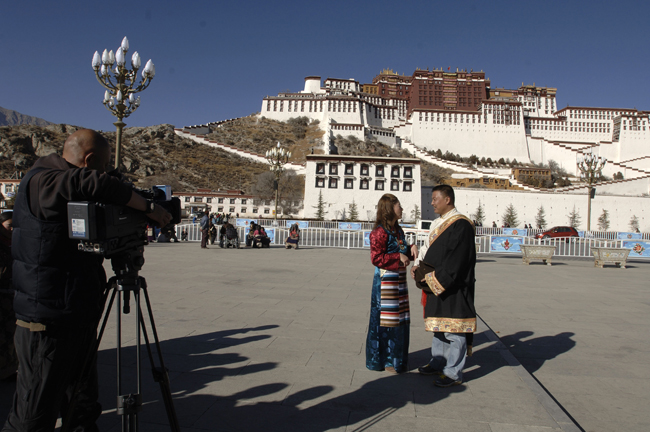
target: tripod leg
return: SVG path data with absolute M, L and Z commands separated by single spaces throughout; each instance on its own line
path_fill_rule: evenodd
M 165 366 L 156 329 L 150 301 L 147 290 L 146 282 L 142 276 L 141 281 L 141 288 L 144 293 L 145 300 L 158 356 L 160 367 L 156 367 L 153 357 L 144 319 L 142 314 L 140 314 L 140 322 L 144 337 L 150 361 L 153 376 L 155 381 L 159 383 L 166 411 L 172 432 L 181 432 L 172 398 L 168 372 Z

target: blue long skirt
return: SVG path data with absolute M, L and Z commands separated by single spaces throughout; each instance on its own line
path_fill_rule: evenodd
M 393 367 L 396 372 L 404 372 L 408 370 L 408 360 L 410 329 L 410 321 L 408 291 L 406 280 L 406 270 L 401 268 L 399 272 L 386 271 L 382 277 L 380 269 L 376 267 L 372 288 L 370 317 L 366 345 L 366 367 L 371 370 L 381 371 L 388 367 Z

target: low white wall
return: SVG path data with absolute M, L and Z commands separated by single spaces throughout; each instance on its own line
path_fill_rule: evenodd
M 460 212 L 468 216 L 475 212 L 480 201 L 484 208 L 485 220 L 483 226 L 491 226 L 494 220 L 500 228 L 503 220 L 503 215 L 508 205 L 513 204 L 521 227 L 525 224 L 535 224 L 535 219 L 540 205 L 544 208 L 547 227 L 559 225 L 568 225 L 568 216 L 575 208 L 581 218 L 580 229 L 586 231 L 587 221 L 587 195 L 540 193 L 460 188 L 455 189 L 456 205 Z M 609 213 L 610 231 L 628 231 L 631 217 L 636 215 L 639 221 L 640 230 L 644 232 L 650 231 L 650 197 L 640 197 L 601 195 L 597 194 L 592 203 L 591 230 L 597 229 L 599 216 L 605 208 Z

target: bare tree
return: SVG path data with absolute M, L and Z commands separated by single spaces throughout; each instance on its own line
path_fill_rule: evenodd
M 296 174 L 292 169 L 284 172 L 280 178 L 278 186 L 279 192 L 278 207 L 282 208 L 282 215 L 293 214 L 298 212 L 304 191 L 304 179 Z M 256 183 L 253 184 L 251 188 L 252 195 L 255 196 L 255 203 L 258 205 L 260 201 L 271 201 L 275 200 L 275 187 L 274 189 L 275 175 L 269 171 L 258 175 Z

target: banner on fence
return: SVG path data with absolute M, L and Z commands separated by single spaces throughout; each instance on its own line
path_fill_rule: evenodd
M 370 246 L 370 240 L 369 238 L 371 231 L 365 231 L 364 234 L 364 241 L 363 245 L 364 249 L 365 247 L 369 248 Z
M 508 236 L 527 236 L 528 234 L 528 230 L 524 228 L 503 228 L 503 235 Z
M 286 227 L 289 228 L 294 224 L 298 224 L 299 228 L 302 229 L 307 229 L 309 226 L 309 222 L 307 221 L 287 220 L 286 223 Z
M 521 253 L 520 245 L 524 244 L 523 243 L 523 237 L 503 236 L 492 236 L 490 243 L 490 252 L 507 253 Z
M 251 223 L 258 223 L 258 220 L 254 219 L 237 218 L 236 221 L 236 226 L 239 227 L 249 227 Z
M 360 223 L 346 222 L 339 222 L 339 230 L 361 230 L 362 228 L 362 224 Z
M 638 258 L 639 257 L 650 258 L 650 242 L 644 241 L 622 241 L 622 248 L 627 248 L 631 250 L 629 256 Z
M 617 239 L 622 240 L 641 240 L 642 238 L 642 233 L 628 232 L 618 232 L 617 235 Z

